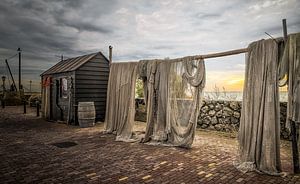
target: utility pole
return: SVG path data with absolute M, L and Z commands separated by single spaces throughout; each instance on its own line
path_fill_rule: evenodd
M 19 92 L 22 88 L 21 81 L 21 50 L 19 47 L 18 49 L 17 52 L 18 50 L 19 60 Z

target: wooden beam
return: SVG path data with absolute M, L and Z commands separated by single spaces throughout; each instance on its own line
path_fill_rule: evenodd
M 228 51 L 215 53 L 203 55 L 200 55 L 199 59 L 202 59 L 200 58 L 204 59 L 211 58 L 222 57 L 226 56 L 235 55 L 248 52 L 248 48 L 244 48 L 240 49 L 232 50 Z
M 193 60 L 200 59 L 207 59 L 211 58 L 222 57 L 227 56 L 240 54 L 248 52 L 248 48 L 243 48 L 239 49 L 231 50 L 227 51 L 214 53 L 201 55 L 188 56 L 184 57 L 171 59 L 167 59 L 166 61 L 177 62 L 190 58 L 188 59 L 195 59 Z M 121 63 L 119 62 L 113 62 L 116 63 Z M 154 58 L 153 60 L 155 60 Z
M 227 56 L 240 54 L 248 52 L 248 48 L 243 48 L 239 49 L 231 50 L 227 51 L 214 53 L 201 55 L 188 56 L 179 58 L 172 59 L 166 60 L 169 61 L 173 62 L 177 62 L 187 59 L 191 59 L 195 60 L 200 59 L 205 59 L 221 57 Z

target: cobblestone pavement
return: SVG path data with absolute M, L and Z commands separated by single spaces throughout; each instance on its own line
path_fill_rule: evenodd
M 29 114 L 23 115 L 21 108 L 11 107 L 0 109 L 0 183 L 173 183 L 271 183 L 300 183 L 300 176 L 289 175 L 285 177 L 280 177 L 261 175 L 254 172 L 244 174 L 236 170 L 232 164 L 236 157 L 236 140 L 227 136 L 211 132 L 197 132 L 195 144 L 192 149 L 185 149 L 170 147 L 154 146 L 137 143 L 127 143 L 114 141 L 114 136 L 101 134 L 104 125 L 100 124 L 92 128 L 81 128 L 53 122 L 47 122 L 34 116 L 32 109 L 28 109 Z M 282 160 L 283 168 L 286 172 L 291 170 L 289 146 L 285 141 L 282 146 Z M 68 141 L 77 143 L 77 145 L 67 148 L 60 148 L 53 145 L 54 143 Z

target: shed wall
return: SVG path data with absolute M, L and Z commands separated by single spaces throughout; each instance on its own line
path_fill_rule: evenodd
M 94 58 L 90 60 L 75 71 L 75 100 L 77 105 L 79 101 L 80 102 L 94 102 L 96 111 L 96 120 L 104 120 L 105 116 L 106 102 L 107 91 L 107 87 L 109 75 L 109 61 L 100 54 L 97 54 Z

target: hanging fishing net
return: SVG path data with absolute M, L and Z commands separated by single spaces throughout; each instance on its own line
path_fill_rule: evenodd
M 246 69 L 241 117 L 238 139 L 239 143 L 239 161 L 235 165 L 240 171 L 245 172 L 254 170 L 265 173 L 275 175 L 279 175 L 281 171 L 280 156 L 280 130 L 279 95 L 277 70 L 278 62 L 278 47 L 276 41 L 269 39 L 271 40 L 261 40 L 250 44 L 248 48 L 248 53 L 246 57 Z
M 198 114 L 202 97 L 202 92 L 205 85 L 205 69 L 203 60 L 194 60 L 191 58 L 186 58 L 183 60 L 174 62 L 169 60 L 145 60 L 138 63 L 114 63 L 111 65 L 107 96 L 107 105 L 105 125 L 105 131 L 108 133 L 114 133 L 117 135 L 116 140 L 123 141 L 134 141 L 133 132 L 134 115 L 135 109 L 134 110 L 135 85 L 137 74 L 143 81 L 144 87 L 144 91 L 147 113 L 147 122 L 145 134 L 142 141 L 152 144 L 172 145 L 174 146 L 189 147 L 192 145 L 195 134 Z
M 132 136 L 132 130 L 134 123 L 135 106 L 134 102 L 135 94 L 135 85 L 137 73 L 137 63 L 115 63 L 111 65 L 108 85 L 107 98 L 107 102 L 105 122 L 105 132 L 112 133 L 116 134 L 116 141 L 122 141 L 129 142 L 136 141 Z
M 205 68 L 203 60 L 194 60 L 191 58 L 186 58 L 182 61 L 158 60 L 146 60 L 140 62 L 140 75 L 143 79 L 145 88 L 147 111 L 147 124 L 144 142 L 149 142 L 149 144 L 156 144 L 177 146 L 184 147 L 189 147 L 192 145 L 195 134 L 198 114 L 202 97 L 202 92 L 205 85 Z

